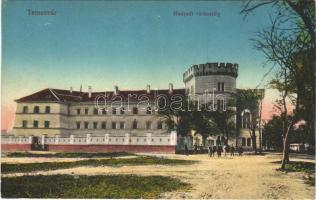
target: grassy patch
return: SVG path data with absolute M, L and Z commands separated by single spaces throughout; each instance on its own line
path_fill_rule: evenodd
M 305 176 L 303 178 L 305 183 L 310 185 L 315 186 L 315 163 L 310 162 L 306 162 L 298 161 L 297 162 L 291 161 L 291 162 L 285 165 L 285 171 L 290 172 L 304 172 L 305 174 Z
M 285 170 L 290 171 L 299 172 L 314 173 L 315 171 L 315 163 L 309 162 L 297 162 L 291 161 L 291 162 L 285 165 Z
M 33 163 L 13 164 L 9 164 L 3 163 L 1 166 L 1 171 L 3 174 L 8 173 L 18 173 L 38 171 L 45 171 L 70 168 L 82 166 L 111 166 L 134 165 L 169 165 L 188 164 L 192 164 L 196 162 L 190 161 L 174 159 L 170 159 L 162 158 L 147 156 L 141 156 L 141 157 L 121 159 L 92 159 L 84 160 L 69 162 L 53 162 Z
M 190 185 L 173 178 L 160 176 L 147 176 L 147 177 L 131 175 L 92 176 L 82 176 L 60 175 L 55 175 L 53 176 L 27 176 L 8 178 L 2 178 L 2 197 L 5 198 L 139 198 L 159 198 L 159 195 L 164 192 L 168 192 L 179 189 L 188 189 Z
M 55 158 L 86 158 L 105 157 L 117 157 L 134 155 L 134 154 L 123 152 L 117 152 L 99 153 L 81 153 L 69 152 L 51 153 L 39 153 L 21 152 L 13 152 L 7 154 L 7 157 L 36 157 Z

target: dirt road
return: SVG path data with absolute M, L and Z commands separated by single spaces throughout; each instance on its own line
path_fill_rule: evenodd
M 279 168 L 279 164 L 274 162 L 279 161 L 279 156 L 270 154 L 263 156 L 255 156 L 251 155 L 247 156 L 237 157 L 208 158 L 207 155 L 192 155 L 188 156 L 178 155 L 167 156 L 171 158 L 194 160 L 200 161 L 199 163 L 191 165 L 178 166 L 134 166 L 112 167 L 80 167 L 76 168 L 33 173 L 34 174 L 70 174 L 70 173 L 91 175 L 112 174 L 136 174 L 145 176 L 150 175 L 156 175 L 171 176 L 192 184 L 192 189 L 185 191 L 173 192 L 162 194 L 162 198 L 212 198 L 255 199 L 279 198 L 302 199 L 314 199 L 315 196 L 314 187 L 309 185 L 305 184 L 303 179 L 304 173 L 286 173 L 275 170 Z

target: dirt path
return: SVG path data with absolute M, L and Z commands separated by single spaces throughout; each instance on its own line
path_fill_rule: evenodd
M 201 162 L 193 165 L 175 166 L 134 166 L 112 167 L 82 167 L 45 172 L 27 173 L 32 175 L 41 174 L 49 175 L 56 174 L 69 174 L 73 173 L 78 174 L 94 175 L 109 174 L 136 174 L 145 176 L 150 175 L 158 175 L 171 176 L 192 184 L 192 188 L 187 191 L 172 192 L 163 194 L 162 198 L 214 198 L 254 199 L 263 198 L 279 198 L 302 199 L 314 199 L 315 195 L 313 187 L 305 184 L 302 178 L 303 173 L 287 173 L 276 171 L 280 164 L 272 163 L 279 160 L 278 155 L 253 156 L 213 158 L 209 158 L 205 155 L 197 155 L 189 156 L 176 155 L 167 157 L 180 159 L 197 160 Z

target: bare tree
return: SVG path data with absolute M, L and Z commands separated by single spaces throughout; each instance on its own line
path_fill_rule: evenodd
M 298 121 L 303 119 L 307 122 L 310 128 L 310 133 L 315 135 L 315 130 L 313 125 L 315 120 L 315 113 L 309 111 L 315 109 L 315 17 L 315 3 L 311 0 L 267 0 L 261 1 L 247 0 L 241 12 L 246 16 L 250 13 L 263 6 L 272 6 L 276 11 L 275 16 L 270 16 L 271 26 L 262 29 L 258 31 L 256 36 L 252 39 L 256 49 L 264 53 L 268 62 L 274 63 L 276 67 L 274 71 L 276 76 L 270 83 L 273 88 L 278 90 L 281 94 L 281 98 L 278 104 L 282 111 L 281 116 L 283 120 L 283 155 L 281 168 L 284 169 L 285 165 L 289 160 L 289 151 L 288 136 L 294 124 Z M 291 120 L 288 120 L 289 108 L 289 104 L 293 104 L 295 109 Z

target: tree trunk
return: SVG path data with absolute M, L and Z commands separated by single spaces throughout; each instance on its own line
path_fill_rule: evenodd
M 289 163 L 289 143 L 288 138 L 289 132 L 292 126 L 292 121 L 286 130 L 286 133 L 284 133 L 283 142 L 283 154 L 281 164 L 281 169 L 284 170 L 285 168 L 285 164 Z
M 257 154 L 257 150 L 256 141 L 255 129 L 253 129 L 252 132 L 252 138 L 251 136 L 252 140 L 252 144 L 253 148 L 255 154 Z
M 283 154 L 281 164 L 281 169 L 284 170 L 285 168 L 285 164 L 289 163 L 289 150 L 287 146 L 288 146 L 288 137 L 287 137 L 283 139 Z

